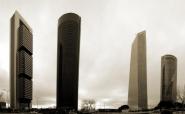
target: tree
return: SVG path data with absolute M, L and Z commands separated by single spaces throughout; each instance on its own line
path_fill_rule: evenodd
M 88 112 L 95 111 L 95 105 L 96 103 L 94 99 L 85 99 L 82 101 L 81 110 L 82 111 Z
M 181 87 L 178 87 L 177 92 L 177 101 L 183 104 L 181 105 L 184 105 L 185 101 L 185 84 L 184 87 L 181 91 L 180 88 Z
M 124 110 L 128 110 L 129 108 L 129 106 L 127 105 L 123 105 L 119 107 L 118 110 L 118 111 L 122 112 Z
M 2 92 L 0 92 L 0 102 L 4 102 L 5 101 L 4 98 L 4 93 Z

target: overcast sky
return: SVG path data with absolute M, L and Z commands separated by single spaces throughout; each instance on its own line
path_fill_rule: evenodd
M 127 103 L 128 91 L 128 84 L 130 64 L 131 45 L 137 33 L 146 29 L 147 47 L 147 55 L 148 101 L 150 106 L 154 106 L 160 101 L 160 74 L 161 56 L 165 54 L 172 54 L 176 56 L 178 60 L 178 85 L 183 87 L 185 79 L 185 1 L 183 0 L 0 0 L 0 71 L 0 89 L 9 89 L 9 75 L 10 32 L 10 19 L 16 9 L 21 14 L 32 28 L 33 30 L 33 95 L 33 105 L 36 106 L 36 104 L 44 106 L 54 106 L 56 101 L 56 89 L 57 37 L 57 25 L 59 17 L 65 13 L 72 12 L 76 13 L 81 16 L 81 31 L 80 54 L 79 81 L 79 106 L 82 99 L 95 99 L 99 106 L 117 107 Z

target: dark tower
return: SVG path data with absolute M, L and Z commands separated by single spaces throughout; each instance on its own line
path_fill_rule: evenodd
M 165 102 L 174 103 L 176 102 L 177 90 L 177 58 L 175 56 L 171 55 L 167 54 L 169 55 L 165 55 L 161 57 L 161 102 Z
M 57 70 L 57 108 L 60 109 L 62 108 L 73 109 L 77 110 L 78 108 L 78 83 L 79 63 L 79 57 L 80 37 L 80 30 L 81 18 L 77 14 L 71 13 L 67 13 L 60 17 L 58 23 L 58 41 Z

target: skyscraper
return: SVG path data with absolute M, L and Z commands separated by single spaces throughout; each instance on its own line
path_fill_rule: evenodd
M 12 109 L 27 109 L 31 108 L 32 94 L 32 30 L 30 27 L 20 14 L 16 11 L 12 17 L 11 20 L 11 37 L 10 60 L 10 105 Z
M 171 55 L 165 55 L 161 57 L 161 101 L 165 101 L 173 103 L 176 102 L 177 88 L 177 60 L 175 56 Z
M 129 86 L 128 99 L 128 104 L 130 109 L 133 110 L 138 110 L 147 109 L 147 72 L 146 55 L 146 32 L 144 31 L 139 33 L 138 33 L 132 45 L 131 55 L 130 70 Z
M 57 65 L 57 107 L 58 109 L 63 108 L 73 109 L 77 110 L 78 108 L 78 83 L 79 63 L 79 57 L 80 37 L 80 29 L 81 19 L 77 14 L 71 13 L 67 13 L 60 17 L 58 23 L 58 46 Z

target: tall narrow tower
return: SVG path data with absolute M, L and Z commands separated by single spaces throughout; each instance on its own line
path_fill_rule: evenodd
M 144 31 L 139 33 L 138 33 L 132 45 L 131 55 L 130 70 L 129 88 L 128 97 L 128 104 L 131 110 L 138 110 L 147 109 L 147 72 L 146 55 L 146 32 Z
M 176 102 L 177 88 L 177 58 L 175 56 L 171 55 L 164 55 L 163 57 L 162 55 L 161 62 L 161 101 L 174 103 Z
M 71 13 L 67 13 L 60 17 L 59 21 L 58 22 L 58 46 L 57 65 L 57 108 L 59 109 L 63 108 L 68 109 L 73 109 L 77 110 L 78 108 L 78 83 L 79 63 L 79 57 L 80 37 L 80 27 L 81 19 L 77 14 Z
M 11 35 L 10 58 L 10 105 L 12 109 L 27 109 L 31 108 L 32 94 L 32 30 L 30 27 L 19 13 L 16 11 L 12 17 L 11 20 Z

